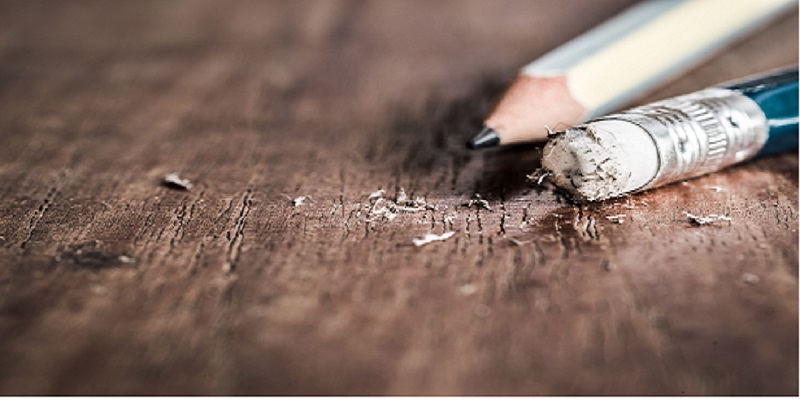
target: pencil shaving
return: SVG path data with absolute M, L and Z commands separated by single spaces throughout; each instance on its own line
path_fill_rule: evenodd
M 530 182 L 535 184 L 539 186 L 543 185 L 545 178 L 552 175 L 552 173 L 542 168 L 538 168 L 530 174 L 526 175 L 526 179 Z
M 410 201 L 405 191 L 401 186 L 395 200 L 385 198 L 386 191 L 382 189 L 374 192 L 368 196 L 368 200 L 373 201 L 372 206 L 368 214 L 367 222 L 375 222 L 381 220 L 390 221 L 397 217 L 399 213 L 415 213 L 417 212 L 436 209 L 435 205 L 428 203 L 424 197 L 419 196 Z
M 177 173 L 169 173 L 162 178 L 162 185 L 171 188 L 181 190 L 190 190 L 193 186 L 190 180 L 181 178 Z
M 462 206 L 469 207 L 473 207 L 482 208 L 486 210 L 491 211 L 491 206 L 490 208 L 489 203 L 478 194 L 476 193 L 469 201 L 462 204 Z
M 384 189 L 380 189 L 376 191 L 375 191 L 370 194 L 369 193 L 368 199 L 369 201 L 380 198 L 384 197 L 386 192 Z
M 756 275 L 752 273 L 744 273 L 741 278 L 744 283 L 752 285 L 758 284 L 760 282 L 760 278 Z
M 433 242 L 442 241 L 447 240 L 455 234 L 454 230 L 438 235 L 430 233 L 425 234 L 422 238 L 418 238 L 412 239 L 413 244 L 418 247 L 426 245 Z
M 710 214 L 706 216 L 699 216 L 686 212 L 685 213 L 691 223 L 697 225 L 705 225 L 721 221 L 727 221 L 729 222 L 733 220 L 729 217 L 724 215 Z
M 392 203 L 383 198 L 379 198 L 374 204 L 368 215 L 367 222 L 374 222 L 382 220 L 390 221 L 397 217 L 396 206 Z
M 400 187 L 400 188 L 396 196 L 395 202 L 399 204 L 399 203 L 403 203 L 407 201 L 407 195 L 403 187 Z
M 466 284 L 460 287 L 459 291 L 462 295 L 467 296 L 471 295 L 477 292 L 478 289 L 476 285 L 469 283 L 471 284 Z
M 297 207 L 303 205 L 307 198 L 308 199 L 310 200 L 312 198 L 309 196 L 299 196 L 293 199 L 292 200 L 292 206 L 296 208 Z

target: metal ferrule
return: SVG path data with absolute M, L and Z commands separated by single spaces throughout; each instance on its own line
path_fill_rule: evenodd
M 649 133 L 656 146 L 659 158 L 659 164 L 656 175 L 647 183 L 636 190 L 643 190 L 709 173 L 754 156 L 762 148 L 768 137 L 768 126 L 766 117 L 761 109 L 753 100 L 733 90 L 718 88 L 704 90 L 635 108 L 601 118 L 597 120 L 624 120 L 639 126 Z

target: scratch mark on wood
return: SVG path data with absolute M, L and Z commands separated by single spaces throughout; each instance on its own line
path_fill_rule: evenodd
M 229 243 L 226 260 L 223 266 L 223 272 L 227 274 L 235 271 L 236 264 L 240 256 L 244 238 L 244 230 L 252 204 L 252 190 L 249 186 L 243 194 L 240 207 L 239 214 L 232 228 L 228 233 Z
M 26 236 L 19 245 L 20 249 L 24 249 L 33 237 L 34 232 L 51 206 L 59 192 L 67 175 L 67 170 L 62 170 L 57 176 L 53 185 L 48 190 L 38 207 L 30 218 L 28 223 Z

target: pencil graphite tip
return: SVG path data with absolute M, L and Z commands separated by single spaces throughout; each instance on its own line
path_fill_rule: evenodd
M 482 131 L 466 143 L 467 148 L 474 150 L 479 149 L 493 147 L 498 146 L 500 142 L 500 138 L 494 130 L 488 127 L 484 127 Z

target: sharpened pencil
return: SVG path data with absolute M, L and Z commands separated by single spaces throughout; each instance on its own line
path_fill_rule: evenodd
M 520 74 L 485 122 L 485 128 L 466 145 L 475 149 L 522 142 L 541 141 L 547 139 L 547 128 L 562 129 L 615 110 L 650 89 L 678 75 L 683 71 L 712 56 L 715 52 L 736 39 L 756 29 L 797 4 L 796 0 L 684 0 L 680 1 L 644 1 L 603 24 L 576 38 L 523 68 Z

